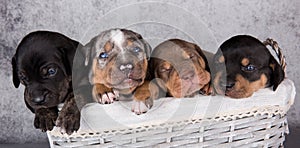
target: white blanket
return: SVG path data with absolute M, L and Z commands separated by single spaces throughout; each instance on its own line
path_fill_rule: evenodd
M 82 109 L 81 129 L 77 132 L 92 132 L 124 129 L 141 127 L 155 125 L 162 125 L 196 119 L 213 119 L 217 120 L 259 114 L 268 113 L 285 114 L 294 101 L 295 95 L 296 94 L 294 85 L 292 81 L 286 78 L 279 86 L 275 92 L 268 88 L 262 89 L 255 93 L 252 97 L 241 99 L 234 99 L 222 96 L 206 96 L 198 95 L 192 98 L 183 98 L 179 99 L 169 98 L 162 98 L 154 101 L 154 105 L 147 113 L 140 115 L 135 115 L 131 110 L 131 101 L 126 102 L 122 101 L 114 102 L 113 104 L 103 105 L 95 103 L 89 104 Z

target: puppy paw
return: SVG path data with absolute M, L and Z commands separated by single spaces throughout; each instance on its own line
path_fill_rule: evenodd
M 209 84 L 205 85 L 199 92 L 200 94 L 205 95 L 213 95 L 213 87 Z
M 133 112 L 138 115 L 145 113 L 153 106 L 153 99 L 149 99 L 151 98 L 147 99 L 143 101 L 133 100 L 132 111 Z
M 101 104 L 109 104 L 113 103 L 113 102 L 118 100 L 119 96 L 119 92 L 118 91 L 114 91 L 112 88 L 108 88 L 103 85 L 99 84 L 98 85 L 96 84 L 93 88 L 93 97 L 95 101 Z
M 43 130 L 42 131 L 42 132 L 46 132 L 47 130 L 51 131 L 55 125 L 55 122 L 58 116 L 58 110 L 56 109 L 41 108 L 36 110 L 35 111 L 35 115 L 34 124 L 35 128 Z
M 70 106 L 65 104 L 60 113 L 58 117 L 56 122 L 56 126 L 60 128 L 60 132 L 63 134 L 68 133 L 66 134 L 71 135 L 73 132 L 78 130 L 80 126 L 80 112 L 77 107 L 78 106 Z
M 98 103 L 103 104 L 110 104 L 114 102 L 114 101 L 118 101 L 119 96 L 118 93 L 112 92 L 106 92 L 103 94 L 98 94 L 96 97 Z
M 159 93 L 159 89 L 157 85 L 154 83 L 149 82 L 151 81 L 145 81 L 142 85 L 137 88 L 134 94 L 134 97 L 132 107 L 132 112 L 133 112 L 138 115 L 143 114 L 141 113 L 146 113 L 153 105 L 154 100 L 157 98 L 158 98 Z

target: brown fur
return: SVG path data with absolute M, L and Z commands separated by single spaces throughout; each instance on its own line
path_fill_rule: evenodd
M 181 40 L 177 39 L 173 39 L 164 42 L 157 46 L 154 51 L 150 60 L 151 66 L 151 72 L 153 72 L 155 78 L 160 78 L 157 82 L 159 86 L 167 91 L 168 95 L 178 98 L 183 97 L 190 97 L 195 95 L 201 91 L 207 95 L 211 93 L 210 84 L 210 73 L 207 60 L 201 50 L 197 45 Z
M 250 97 L 253 93 L 254 92 L 260 89 L 265 88 L 267 82 L 267 78 L 265 74 L 262 74 L 260 78 L 260 79 L 257 80 L 253 82 L 249 82 L 249 80 L 248 80 L 239 74 L 236 77 L 236 81 L 235 85 L 227 94 L 230 96 L 234 96 L 236 98 Z
M 124 29 L 112 29 L 103 32 L 98 36 L 93 39 L 85 46 L 90 53 L 87 53 L 87 59 L 91 54 L 92 59 L 92 63 L 90 77 L 90 82 L 94 85 L 92 93 L 95 100 L 100 103 L 113 103 L 113 100 L 118 100 L 118 94 L 123 95 L 133 95 L 136 101 L 146 103 L 148 107 L 152 106 L 152 101 L 146 101 L 151 97 L 149 92 L 146 91 L 146 88 L 148 88 L 148 84 L 143 85 L 147 75 L 148 62 L 147 58 L 151 52 L 151 48 L 149 44 L 138 34 L 132 31 Z M 99 56 L 100 54 L 104 54 L 108 56 L 105 58 Z M 137 115 L 143 111 L 136 111 Z

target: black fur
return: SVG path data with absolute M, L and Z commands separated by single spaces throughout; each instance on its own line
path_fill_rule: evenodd
M 53 126 L 59 126 L 65 129 L 68 134 L 79 129 L 80 113 L 78 108 L 75 103 L 72 82 L 72 70 L 74 57 L 77 47 L 82 45 L 80 43 L 56 32 L 44 31 L 38 31 L 27 34 L 22 40 L 18 46 L 15 54 L 12 59 L 13 77 L 13 82 L 15 87 L 18 88 L 21 82 L 25 87 L 24 97 L 26 106 L 35 114 L 35 118 L 34 123 L 35 127 L 43 131 L 52 130 Z M 59 116 L 57 106 L 61 103 L 65 103 Z M 55 120 L 59 117 L 59 121 Z
M 284 80 L 285 75 L 282 68 L 275 59 L 270 52 L 262 42 L 255 38 L 251 36 L 247 35 L 237 35 L 227 40 L 223 43 L 221 45 L 214 57 L 214 67 L 213 78 L 217 72 L 223 72 L 221 77 L 219 86 L 224 86 L 225 91 L 232 88 L 236 81 L 236 77 L 238 74 L 249 81 L 250 83 L 260 79 L 262 74 L 265 74 L 267 78 L 267 82 L 265 87 L 273 86 L 273 90 L 275 91 L 280 83 Z M 255 67 L 255 70 L 249 71 L 245 70 L 245 66 L 241 65 L 241 60 L 245 58 L 249 59 L 251 65 Z M 225 64 L 218 61 L 223 54 Z M 221 82 L 225 80 L 227 82 Z

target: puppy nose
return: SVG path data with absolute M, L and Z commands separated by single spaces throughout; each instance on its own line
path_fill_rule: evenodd
M 33 98 L 33 102 L 39 104 L 44 102 L 45 100 L 46 99 L 42 96 L 37 97 Z
M 125 64 L 121 64 L 119 68 L 121 72 L 122 71 L 124 72 L 127 71 L 131 71 L 133 68 L 134 67 L 132 63 L 127 63 Z
M 221 86 L 225 88 L 227 89 L 225 90 L 228 90 L 232 88 L 233 86 L 234 88 L 235 83 L 233 82 L 228 82 L 220 81 L 220 86 Z
M 227 83 L 226 86 L 226 90 L 230 89 L 234 87 L 235 83 Z

